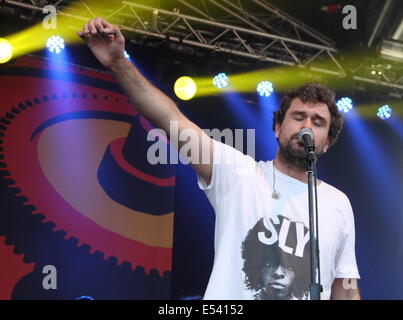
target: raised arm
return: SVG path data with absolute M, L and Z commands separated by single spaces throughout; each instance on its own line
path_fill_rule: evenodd
M 199 151 L 199 161 L 190 164 L 193 168 L 208 184 L 211 180 L 213 152 L 213 144 L 211 138 L 206 135 L 199 127 L 184 116 L 173 101 L 152 84 L 140 73 L 138 69 L 125 58 L 124 53 L 124 47 L 125 40 L 118 27 L 111 24 L 101 18 L 97 17 L 84 25 L 83 30 L 77 33 L 86 43 L 95 56 L 105 68 L 111 71 L 117 81 L 129 99 L 139 112 L 155 126 L 163 130 L 169 137 L 170 125 L 171 121 L 177 121 L 179 134 L 186 129 L 191 129 L 198 138 L 194 141 L 190 140 L 192 144 L 192 150 L 197 147 Z M 207 164 L 202 164 L 201 154 L 206 153 L 209 154 L 209 160 Z M 178 141 L 179 150 L 188 141 Z

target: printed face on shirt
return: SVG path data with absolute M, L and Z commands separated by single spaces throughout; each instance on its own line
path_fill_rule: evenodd
M 284 119 L 281 125 L 276 122 L 275 129 L 275 135 L 279 142 L 279 147 L 290 156 L 299 159 L 304 159 L 306 158 L 304 146 L 298 141 L 298 134 L 302 128 L 307 128 L 311 129 L 314 135 L 314 140 L 316 152 L 318 157 L 327 151 L 329 144 L 328 134 L 330 126 L 331 116 L 328 106 L 324 103 L 318 102 L 311 102 L 303 103 L 299 98 L 295 98 L 291 103 L 291 104 L 285 115 Z
M 264 290 L 263 288 L 264 293 L 262 295 L 264 299 L 287 299 L 291 294 L 292 289 L 292 285 L 295 279 L 295 273 L 291 267 L 287 267 L 280 264 L 276 265 L 270 265 L 266 264 L 267 268 L 263 270 L 263 276 Z
M 305 238 L 309 234 L 309 230 L 305 225 L 300 222 L 292 221 L 286 217 L 279 215 L 275 217 L 259 219 L 253 227 L 247 234 L 242 244 L 243 271 L 245 276 L 245 287 L 250 290 L 256 300 L 279 300 L 306 299 L 309 293 L 310 269 L 309 239 Z

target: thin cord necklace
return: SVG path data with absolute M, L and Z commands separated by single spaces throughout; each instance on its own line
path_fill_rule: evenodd
M 275 180 L 276 176 L 275 175 L 274 161 L 274 159 L 272 163 L 273 173 L 273 187 L 272 198 L 275 199 L 279 199 L 280 197 L 280 192 L 277 191 L 275 185 Z

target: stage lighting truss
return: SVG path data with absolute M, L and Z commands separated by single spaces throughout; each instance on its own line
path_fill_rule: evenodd
M 359 65 L 350 69 L 352 75 L 352 79 L 359 82 L 364 83 L 376 85 L 385 88 L 392 89 L 389 94 L 396 97 L 401 98 L 403 95 L 403 64 L 396 62 L 388 61 L 372 58 L 363 58 Z
M 73 19 L 77 19 L 84 23 L 98 15 L 117 25 L 123 30 L 137 34 L 131 41 L 138 43 L 151 38 L 167 41 L 178 50 L 197 52 L 201 50 L 209 50 L 235 56 L 283 65 L 294 66 L 313 71 L 333 75 L 344 78 L 351 74 L 353 80 L 387 87 L 398 95 L 403 96 L 403 85 L 402 66 L 395 66 L 390 70 L 385 70 L 375 76 L 366 70 L 366 63 L 351 66 L 341 65 L 341 58 L 335 46 L 335 42 L 272 5 L 268 0 L 187 0 L 161 1 L 158 8 L 137 3 L 136 1 L 114 1 L 115 7 L 109 9 L 99 6 L 95 12 L 82 1 L 60 0 L 56 2 L 58 15 L 65 15 Z M 30 0 L 5 1 L 7 6 L 18 6 L 28 10 L 42 12 L 42 7 L 34 5 Z
M 235 1 L 227 0 L 177 0 L 175 1 L 162 1 L 159 8 L 149 6 L 130 1 L 115 1 L 116 5 L 113 10 L 97 8 L 96 14 L 117 25 L 123 30 L 135 33 L 144 37 L 168 40 L 172 43 L 197 49 L 204 49 L 284 65 L 305 67 L 317 71 L 341 76 L 345 76 L 344 71 L 337 61 L 337 50 L 333 41 L 294 18 L 283 12 L 265 0 L 239 0 Z M 95 13 L 82 1 L 60 0 L 56 2 L 58 15 L 63 15 L 80 20 L 84 22 L 94 17 Z M 36 11 L 43 11 L 40 7 L 34 5 L 28 0 L 7 1 L 7 5 L 18 6 Z M 325 60 L 329 62 L 326 68 L 315 66 L 316 62 Z

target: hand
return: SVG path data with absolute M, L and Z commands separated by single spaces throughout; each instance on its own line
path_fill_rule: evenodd
M 91 20 L 85 24 L 82 31 L 78 31 L 77 35 L 82 38 L 99 61 L 104 67 L 110 69 L 114 64 L 123 59 L 125 59 L 124 53 L 125 43 L 125 39 L 117 26 L 111 24 L 99 17 Z

